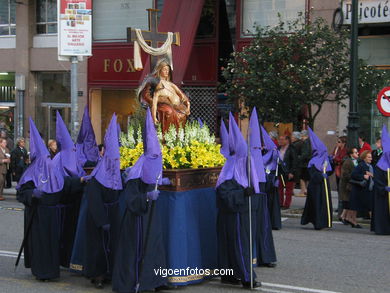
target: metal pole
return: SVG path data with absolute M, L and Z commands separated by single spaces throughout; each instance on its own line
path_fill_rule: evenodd
M 72 56 L 71 59 L 71 135 L 73 140 L 75 141 L 77 135 L 78 125 L 78 74 L 77 69 L 78 61 L 77 56 Z
M 17 112 L 18 122 L 17 133 L 17 137 L 23 137 L 24 123 L 23 119 L 24 107 L 24 95 L 25 91 L 23 90 L 19 90 L 17 91 L 18 95 L 18 108 Z
M 351 53 L 350 76 L 350 97 L 349 106 L 348 127 L 348 132 L 347 143 L 349 147 L 358 147 L 358 140 L 359 118 L 357 110 L 358 102 L 357 100 L 358 96 L 358 31 L 358 0 L 352 0 L 352 4 L 351 31 Z

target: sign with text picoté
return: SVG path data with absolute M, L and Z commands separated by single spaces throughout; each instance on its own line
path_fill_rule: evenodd
M 92 0 L 57 0 L 58 14 L 58 56 L 92 56 L 92 50 Z

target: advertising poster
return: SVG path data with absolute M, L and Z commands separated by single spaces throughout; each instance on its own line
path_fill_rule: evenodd
M 92 51 L 91 47 L 92 39 L 92 0 L 58 0 L 58 23 L 59 27 L 58 34 L 58 54 L 61 56 L 92 56 Z

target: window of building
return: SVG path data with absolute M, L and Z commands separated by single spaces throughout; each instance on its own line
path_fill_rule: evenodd
M 36 5 L 36 16 L 37 34 L 52 34 L 57 33 L 57 0 L 37 0 Z
M 38 72 L 36 75 L 36 121 L 38 129 L 41 131 L 43 136 L 46 141 L 51 138 L 55 138 L 55 119 L 56 111 L 59 111 L 67 126 L 69 127 L 70 123 L 70 110 L 71 106 L 70 91 L 70 72 Z
M 118 1 L 94 0 L 93 3 L 93 41 L 127 41 L 127 27 L 138 28 L 144 30 L 148 30 L 148 12 L 145 10 L 153 7 L 153 0 L 122 0 Z M 115 21 L 112 20 L 114 15 Z
M 247 36 L 250 37 L 253 30 L 254 26 L 276 26 L 279 22 L 278 13 L 280 14 L 283 21 L 293 20 L 297 18 L 299 12 L 305 12 L 306 6 L 306 0 L 297 0 L 293 1 L 289 0 L 242 0 L 242 10 L 241 33 L 243 37 Z
M 0 0 L 0 36 L 9 35 L 15 35 L 16 33 L 16 1 L 14 0 Z

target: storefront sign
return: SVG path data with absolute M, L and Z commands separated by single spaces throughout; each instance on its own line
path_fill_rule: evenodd
M 385 116 L 390 116 L 390 87 L 385 87 L 378 93 L 377 100 L 377 106 L 380 112 Z
M 372 1 L 364 1 L 360 0 L 358 7 L 358 15 L 359 23 L 377 23 L 390 22 L 390 0 Z M 351 1 L 344 1 L 342 9 L 343 9 L 344 24 L 351 24 L 352 10 L 352 6 Z
M 91 56 L 92 54 L 91 46 L 92 36 L 92 0 L 58 0 L 58 54 L 61 56 Z

